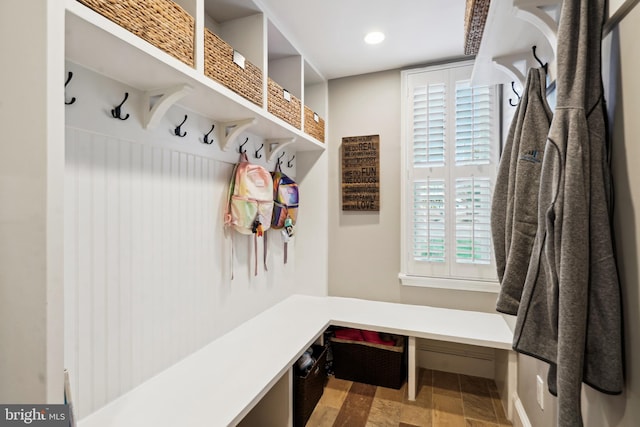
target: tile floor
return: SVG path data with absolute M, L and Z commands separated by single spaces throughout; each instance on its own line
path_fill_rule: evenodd
M 491 380 L 445 372 L 421 369 L 418 378 L 419 388 L 415 403 L 407 400 L 406 384 L 399 390 L 346 381 L 330 377 L 323 394 L 308 422 L 306 427 L 445 427 L 500 427 L 512 425 L 506 418 L 495 383 Z

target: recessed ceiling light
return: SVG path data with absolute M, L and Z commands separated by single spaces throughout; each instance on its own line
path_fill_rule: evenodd
M 382 42 L 385 38 L 385 37 L 384 33 L 377 31 L 367 33 L 364 39 L 367 44 L 377 44 Z

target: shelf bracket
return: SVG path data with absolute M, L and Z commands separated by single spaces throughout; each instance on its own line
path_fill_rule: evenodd
M 514 14 L 519 18 L 531 24 L 541 32 L 547 40 L 553 51 L 553 58 L 546 62 L 550 62 L 556 57 L 558 24 L 554 18 L 542 8 L 557 5 L 562 2 L 555 0 L 550 0 L 524 1 L 522 0 L 514 2 Z
M 275 139 L 267 139 L 265 142 L 266 147 L 267 161 L 272 161 L 275 153 L 287 146 L 291 144 L 295 141 L 295 138 L 291 138 Z
M 250 118 L 248 119 L 225 122 L 220 125 L 223 130 L 223 136 L 219 139 L 220 143 L 220 147 L 222 151 L 226 151 L 228 146 L 232 145 L 237 137 L 248 128 L 256 123 L 256 118 Z
M 144 92 L 144 108 L 145 108 L 143 116 L 145 129 L 151 129 L 155 128 L 168 109 L 181 98 L 190 93 L 193 89 L 191 86 L 184 84 L 162 89 Z
M 507 55 L 496 57 L 492 59 L 494 66 L 508 75 L 510 79 L 519 83 L 521 87 L 524 87 L 526 76 L 525 74 L 529 67 L 531 53 L 529 51 Z M 517 66 L 521 64 L 525 65 L 521 68 Z

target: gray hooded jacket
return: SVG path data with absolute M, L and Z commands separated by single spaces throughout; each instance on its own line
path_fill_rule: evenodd
M 612 242 L 609 202 L 611 198 L 606 121 L 601 72 L 601 38 L 606 0 L 563 0 L 558 33 L 557 84 L 557 103 L 544 155 L 540 180 L 538 228 L 520 304 L 514 337 L 514 350 L 551 363 L 549 388 L 558 395 L 558 425 L 562 427 L 582 426 L 580 402 L 581 383 L 584 382 L 605 393 L 617 394 L 623 390 L 623 377 L 621 295 Z
M 491 225 L 497 271 L 501 286 L 496 308 L 498 311 L 513 315 L 517 313 L 537 229 L 538 201 L 539 184 L 543 155 L 552 117 L 552 112 L 546 101 L 546 75 L 544 69 L 529 69 L 524 92 L 513 119 L 501 158 L 492 201 Z

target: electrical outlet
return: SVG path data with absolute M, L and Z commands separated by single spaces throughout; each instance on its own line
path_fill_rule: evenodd
M 536 382 L 537 386 L 536 390 L 537 402 L 540 408 L 540 409 L 544 410 L 544 382 L 542 378 L 538 375 L 536 377 Z

